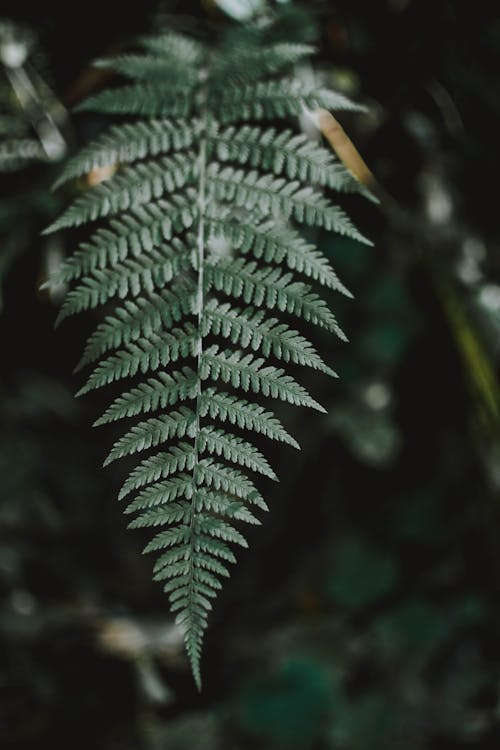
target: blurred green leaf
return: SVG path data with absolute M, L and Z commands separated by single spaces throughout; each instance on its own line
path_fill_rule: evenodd
M 212 713 L 207 713 L 198 712 L 171 719 L 168 723 L 163 723 L 159 726 L 154 724 L 148 732 L 150 744 L 147 746 L 152 750 L 221 750 L 223 741 L 216 716 Z
M 445 523 L 443 517 L 442 491 L 440 487 L 435 485 L 429 485 L 402 497 L 396 507 L 396 517 L 390 525 L 394 535 L 404 541 L 422 542 L 428 544 L 442 544 L 444 538 L 448 536 L 452 528 L 449 522 Z
M 442 642 L 448 635 L 453 622 L 446 612 L 422 599 L 415 599 L 404 603 L 392 611 L 376 620 L 373 624 L 373 631 L 376 643 L 384 659 L 396 660 L 400 661 L 408 659 L 419 662 L 425 661 L 428 657 Z
M 400 746 L 392 744 L 398 719 L 393 706 L 384 695 L 379 695 L 372 693 L 353 701 L 343 700 L 336 708 L 330 734 L 332 750 L 388 750 L 392 748 L 400 750 Z
M 354 536 L 339 540 L 335 551 L 332 568 L 327 578 L 325 587 L 327 596 L 337 604 L 350 608 L 356 608 L 368 605 L 376 601 L 394 588 L 398 580 L 398 570 L 395 562 L 388 554 L 368 544 L 358 537 Z
M 376 320 L 358 335 L 355 345 L 360 357 L 365 361 L 380 367 L 393 367 L 400 361 L 406 350 L 410 341 L 411 331 L 404 320 L 395 317 L 389 320 Z
M 311 661 L 301 660 L 287 662 L 278 673 L 273 675 L 255 677 L 245 685 L 238 699 L 237 713 L 241 726 L 250 733 L 271 739 L 280 747 L 296 747 L 307 750 L 323 731 L 331 709 L 332 691 L 330 682 L 323 668 Z
M 401 443 L 400 433 L 393 421 L 390 411 L 370 409 L 360 403 L 345 401 L 331 407 L 327 419 L 328 426 L 346 441 L 353 454 L 363 463 L 375 466 L 385 466 L 395 458 Z

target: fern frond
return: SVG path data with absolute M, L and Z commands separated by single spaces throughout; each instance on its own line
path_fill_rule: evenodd
M 280 132 L 275 128 L 262 129 L 248 126 L 240 128 L 232 126 L 216 133 L 213 137 L 213 143 L 217 157 L 222 162 L 233 162 L 244 164 L 280 175 L 284 174 L 289 179 L 293 180 L 297 179 L 307 183 L 316 183 L 340 192 L 367 192 L 361 184 L 332 153 L 303 134 L 298 134 L 288 129 Z
M 210 426 L 202 428 L 199 434 L 199 447 L 201 452 L 209 451 L 208 452 L 222 456 L 228 461 L 239 464 L 251 470 L 262 474 L 277 481 L 277 477 L 264 457 L 253 445 L 246 441 L 221 429 Z
M 215 237 L 223 237 L 243 254 L 251 253 L 255 258 L 279 264 L 285 262 L 289 268 L 303 274 L 325 286 L 340 292 L 349 298 L 353 296 L 340 281 L 323 254 L 316 250 L 314 246 L 306 243 L 304 239 L 296 232 L 274 222 L 263 222 L 259 224 L 249 224 L 216 217 L 209 217 L 210 224 Z
M 196 433 L 196 415 L 192 410 L 181 406 L 178 411 L 145 420 L 135 426 L 121 438 L 117 442 L 109 454 L 105 462 L 106 465 L 117 459 L 158 445 L 165 442 L 174 437 L 194 437 Z
M 149 378 L 146 382 L 117 398 L 101 417 L 95 422 L 96 426 L 127 417 L 135 416 L 141 413 L 145 413 L 169 406 L 173 406 L 179 401 L 195 398 L 198 387 L 198 378 L 196 372 L 185 366 L 181 371 L 175 371 L 169 374 L 165 373 L 159 373 L 157 378 Z
M 50 161 L 49 157 L 41 144 L 33 138 L 9 138 L 0 143 L 0 173 L 3 173 L 15 171 L 35 161 Z
M 181 119 L 151 119 L 113 126 L 96 140 L 84 148 L 70 160 L 55 183 L 56 188 L 70 180 L 102 167 L 133 162 L 173 151 L 181 151 L 192 146 L 196 137 L 196 126 Z
M 137 512 L 139 510 L 149 510 L 167 504 L 171 507 L 174 500 L 181 498 L 192 499 L 195 490 L 192 476 L 185 474 L 181 474 L 180 476 L 171 478 L 168 480 L 157 483 L 141 491 L 134 500 L 129 503 L 125 509 L 125 513 L 129 514 Z
M 139 515 L 132 521 L 128 524 L 128 528 L 134 529 L 167 525 L 188 521 L 190 516 L 190 509 L 184 504 L 180 502 L 172 502 L 166 507 L 159 507 L 151 510 L 147 510 Z M 131 503 L 126 512 L 136 511 L 139 508 Z
M 141 37 L 138 41 L 138 45 L 147 51 L 160 56 L 167 60 L 177 64 L 181 63 L 194 67 L 202 63 L 206 53 L 206 47 L 199 41 L 174 32 L 170 31 L 165 33 L 152 36 Z
M 131 84 L 103 91 L 87 99 L 77 106 L 79 112 L 96 111 L 105 114 L 128 115 L 142 115 L 156 117 L 188 118 L 192 112 L 193 104 L 193 88 L 148 82 L 139 84 Z
M 247 523 L 254 525 L 261 525 L 260 519 L 256 518 L 244 503 L 224 493 L 212 491 L 208 491 L 203 489 L 198 489 L 197 496 L 198 502 L 205 511 L 215 513 L 226 517 L 230 519 Z
M 278 319 L 266 317 L 264 311 L 256 311 L 250 307 L 242 311 L 237 308 L 232 308 L 230 303 L 219 304 L 216 300 L 210 300 L 204 315 L 204 323 L 203 332 L 206 337 L 211 333 L 230 339 L 233 344 L 238 344 L 243 347 L 261 351 L 267 357 L 272 355 L 281 360 L 311 367 L 322 371 L 335 377 L 335 372 L 325 364 L 315 351 L 311 343 L 298 332 L 292 329 L 286 323 L 280 323 Z
M 158 332 L 165 328 L 169 329 L 192 311 L 193 291 L 188 285 L 167 289 L 163 289 L 158 293 L 153 293 L 154 283 L 146 288 L 149 293 L 148 298 L 139 297 L 134 300 L 124 300 L 123 306 L 116 309 L 114 316 L 107 316 L 104 322 L 100 324 L 95 331 L 89 338 L 83 355 L 75 370 L 79 370 L 84 366 L 93 362 L 109 350 L 118 348 L 123 345 Z M 128 283 L 127 287 L 137 294 L 135 285 Z
M 111 215 L 118 214 L 160 198 L 165 194 L 176 192 L 194 178 L 195 165 L 192 154 L 188 152 L 170 157 L 164 157 L 156 161 L 147 162 L 120 170 L 116 176 L 78 198 L 74 202 L 50 228 L 54 231 L 67 227 L 78 226 Z
M 346 340 L 345 336 L 325 302 L 306 285 L 301 282 L 294 281 L 292 273 L 284 273 L 280 268 L 263 266 L 259 268 L 254 262 L 246 263 L 242 258 L 234 261 L 221 261 L 215 265 L 206 267 L 206 278 L 217 290 L 258 307 L 264 305 L 270 309 L 276 308 L 280 311 L 292 314 L 314 324 L 336 333 L 341 339 Z
M 220 392 L 212 388 L 206 388 L 201 396 L 199 413 L 201 417 L 209 416 L 213 419 L 217 418 L 223 422 L 227 421 L 241 428 L 263 434 L 272 440 L 284 442 L 298 449 L 300 445 L 287 432 L 271 412 L 266 411 L 259 405 L 248 402 L 238 397 L 224 392 Z
M 175 254 L 168 246 L 164 246 L 158 251 L 153 251 L 140 261 L 134 260 L 126 260 L 103 270 L 97 269 L 73 290 L 68 293 L 58 316 L 58 322 L 71 315 L 104 304 L 111 298 L 115 296 L 125 298 L 130 292 L 135 296 L 145 291 L 150 292 L 160 289 L 182 270 L 186 270 L 190 265 L 190 256 L 183 248 Z
M 62 269 L 55 275 L 55 283 L 67 283 L 94 272 L 98 269 L 106 269 L 126 260 L 130 255 L 136 257 L 150 253 L 164 240 L 172 240 L 174 246 L 183 247 L 182 242 L 173 236 L 175 232 L 191 226 L 195 220 L 196 210 L 186 198 L 173 196 L 171 202 L 161 201 L 132 211 L 120 220 L 115 219 L 110 222 L 111 230 L 99 229 L 92 236 L 89 242 L 82 243 L 77 251 L 63 263 Z
M 321 252 L 303 237 L 297 227 L 321 228 L 370 245 L 332 198 L 333 192 L 367 192 L 326 149 L 295 130 L 293 119 L 309 108 L 361 109 L 340 94 L 307 86 L 293 78 L 293 65 L 312 52 L 307 46 L 266 41 L 266 34 L 242 32 L 228 35 L 216 49 L 175 33 L 138 40 L 143 53 L 126 54 L 100 63 L 132 82 L 91 96 L 79 109 L 126 116 L 131 120 L 113 127 L 73 159 L 59 178 L 59 184 L 106 165 L 116 166 L 115 176 L 78 197 L 48 231 L 100 224 L 61 267 L 55 280 L 74 284 L 61 309 L 59 319 L 106 304 L 112 307 L 88 339 L 79 367 L 94 366 L 80 393 L 134 379 L 95 423 L 99 425 L 140 416 L 140 421 L 127 427 L 108 454 L 105 463 L 137 455 L 138 463 L 124 482 L 119 498 L 127 497 L 125 513 L 133 517 L 128 527 L 156 529 L 144 552 L 159 552 L 153 571 L 168 596 L 171 610 L 184 631 L 187 652 L 199 687 L 201 648 L 212 603 L 235 560 L 233 546 L 247 546 L 240 524 L 259 524 L 258 512 L 268 510 L 257 483 L 263 477 L 276 480 L 275 472 L 251 439 L 252 433 L 299 448 L 275 415 L 254 399 L 264 397 L 317 410 L 325 410 L 283 366 L 298 365 L 335 375 L 302 331 L 292 326 L 292 317 L 346 338 L 328 306 L 311 285 L 317 283 L 351 297 Z M 273 120 L 268 128 L 258 123 Z
M 94 62 L 95 67 L 107 69 L 126 77 L 136 80 L 156 81 L 180 87 L 184 86 L 193 87 L 197 80 L 197 74 L 194 67 L 186 65 L 182 61 L 151 54 L 147 55 L 139 54 L 126 54 L 109 59 L 99 59 Z
M 217 490 L 221 490 L 231 496 L 237 497 L 247 501 L 255 505 L 264 510 L 267 510 L 267 506 L 253 483 L 241 471 L 217 462 L 212 459 L 203 459 L 197 463 L 195 471 L 195 480 L 196 486 L 205 486 Z
M 196 347 L 197 337 L 197 330 L 192 324 L 186 323 L 184 327 L 159 334 L 148 339 L 141 339 L 136 343 L 130 343 L 124 349 L 102 361 L 88 379 L 84 387 L 79 390 L 78 395 L 82 395 L 94 389 L 102 387 L 122 378 L 135 376 L 139 371 L 144 374 L 166 366 L 182 357 L 187 357 L 193 353 Z
M 282 400 L 298 406 L 306 406 L 325 413 L 324 408 L 309 396 L 306 390 L 282 369 L 271 366 L 262 367 L 266 360 L 262 358 L 255 358 L 250 354 L 242 354 L 241 352 L 228 350 L 220 351 L 218 345 L 213 345 L 203 353 L 200 369 L 200 376 L 203 380 L 209 377 L 214 380 L 220 379 L 225 383 L 229 383 L 234 387 Z
M 185 470 L 192 470 L 196 464 L 196 456 L 192 446 L 182 442 L 179 446 L 173 446 L 169 451 L 159 453 L 154 456 L 144 460 L 133 471 L 123 485 L 118 498 L 122 499 L 133 490 L 137 489 L 158 479 L 166 479 L 171 475 L 176 474 Z
M 216 90 L 220 87 L 225 88 L 229 82 L 234 85 L 249 84 L 271 75 L 278 73 L 283 70 L 288 71 L 291 67 L 314 53 L 314 46 L 302 44 L 282 42 L 256 48 L 231 50 L 230 46 L 227 53 L 220 56 L 214 65 L 212 77 L 212 86 Z
M 305 108 L 313 110 L 319 108 L 329 109 L 340 111 L 364 111 L 363 107 L 355 104 L 343 95 L 325 89 L 309 90 L 294 81 L 267 81 L 243 86 L 227 85 L 218 97 L 217 105 L 221 123 L 226 124 L 242 120 L 270 120 L 300 115 Z
M 212 183 L 216 200 L 231 202 L 234 206 L 251 211 L 256 209 L 264 216 L 271 214 L 294 219 L 298 222 L 311 226 L 321 227 L 355 239 L 366 244 L 371 244 L 353 225 L 342 209 L 333 205 L 324 196 L 308 186 L 304 187 L 297 181 L 290 182 L 282 178 L 276 178 L 268 174 L 261 175 L 256 171 L 247 172 L 231 167 L 219 168 L 217 164 L 212 164 L 209 170 L 209 177 Z

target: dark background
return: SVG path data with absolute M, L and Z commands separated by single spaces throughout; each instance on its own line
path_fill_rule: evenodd
M 142 535 L 128 532 L 116 496 L 126 466 L 100 467 L 114 436 L 113 430 L 91 428 L 107 399 L 98 395 L 75 400 L 82 379 L 71 373 L 96 316 L 68 322 L 54 333 L 55 302 L 39 290 L 51 253 L 72 251 L 71 237 L 60 237 L 56 248 L 38 234 L 70 196 L 48 193 L 58 168 L 36 164 L 0 178 L 0 238 L 18 249 L 2 277 L 3 305 L 0 317 L 0 745 L 5 748 L 200 749 L 401 750 L 499 749 L 499 616 L 500 466 L 498 364 L 500 319 L 498 203 L 500 14 L 486 3 L 445 0 L 343 0 L 298 5 L 299 19 L 289 20 L 291 36 L 319 35 L 319 64 L 330 82 L 369 106 L 369 114 L 341 120 L 381 185 L 381 207 L 353 198 L 345 205 L 374 248 L 327 236 L 316 238 L 356 300 L 331 299 L 351 343 L 338 345 L 318 336 L 316 343 L 341 376 L 339 381 L 309 375 L 306 384 L 330 412 L 326 416 L 284 410 L 283 418 L 303 447 L 301 452 L 273 446 L 270 457 L 281 482 L 261 486 L 272 509 L 244 552 L 217 605 L 206 639 L 201 696 L 196 692 L 160 586 L 151 583 L 151 560 L 141 556 Z M 86 64 L 150 27 L 157 3 L 44 3 L 36 6 L 3 0 L 1 14 L 36 30 L 44 74 L 56 95 L 69 106 L 92 81 Z M 75 148 L 104 125 L 88 115 L 70 118 Z M 166 11 L 221 20 L 212 4 L 164 3 Z

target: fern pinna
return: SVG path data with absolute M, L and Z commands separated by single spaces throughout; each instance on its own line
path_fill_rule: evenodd
M 196 683 L 200 686 L 200 654 L 211 603 L 235 559 L 232 545 L 246 546 L 241 524 L 259 524 L 256 512 L 267 508 L 249 473 L 277 479 L 267 460 L 253 444 L 237 433 L 255 433 L 298 447 L 273 413 L 254 401 L 254 394 L 325 411 L 279 363 L 303 365 L 334 375 L 309 342 L 291 323 L 294 317 L 344 336 L 330 309 L 305 279 L 349 295 L 322 254 L 299 234 L 300 225 L 323 228 L 366 242 L 344 213 L 325 196 L 325 191 L 364 191 L 360 185 L 327 149 L 293 129 L 294 120 L 306 110 L 355 108 L 343 95 L 305 85 L 291 74 L 295 65 L 312 52 L 308 46 L 264 41 L 264 37 L 243 44 L 240 35 L 227 36 L 217 48 L 172 32 L 138 41 L 140 51 L 100 63 L 130 81 L 88 98 L 80 109 L 122 116 L 122 121 L 81 151 L 65 168 L 59 184 L 95 169 L 116 164 L 116 175 L 78 197 L 48 231 L 100 221 L 90 237 L 65 261 L 56 281 L 76 283 L 66 297 L 58 319 L 111 302 L 115 307 L 89 338 L 80 365 L 96 364 L 80 393 L 133 377 L 135 382 L 111 403 L 97 424 L 141 416 L 115 445 L 105 462 L 155 449 L 136 466 L 122 487 L 120 498 L 130 497 L 126 512 L 136 515 L 129 527 L 154 529 L 154 535 L 144 551 L 160 553 L 153 570 L 155 579 L 162 582 L 181 626 Z

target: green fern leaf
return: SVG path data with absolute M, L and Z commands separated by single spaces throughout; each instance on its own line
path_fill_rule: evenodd
M 255 350 L 260 349 L 266 357 L 272 355 L 281 360 L 311 367 L 322 371 L 329 375 L 336 376 L 333 370 L 324 363 L 315 351 L 311 343 L 299 333 L 275 318 L 267 318 L 262 310 L 256 311 L 252 308 L 241 311 L 237 308 L 232 308 L 230 303 L 220 304 L 215 300 L 210 300 L 205 311 L 203 332 L 206 337 L 210 333 L 230 339 L 233 344 L 238 344 L 246 348 L 250 347 Z
M 359 233 L 345 214 L 339 207 L 333 205 L 319 193 L 309 186 L 304 187 L 297 181 L 290 182 L 282 178 L 276 178 L 268 174 L 261 175 L 256 171 L 247 172 L 231 167 L 219 168 L 217 164 L 212 164 L 209 170 L 209 178 L 213 185 L 216 200 L 230 202 L 238 208 L 244 208 L 248 211 L 256 210 L 264 217 L 271 213 L 276 215 L 294 219 L 309 226 L 322 227 L 365 243 L 370 244 L 363 235 Z
M 261 524 L 260 520 L 253 515 L 246 504 L 224 493 L 202 489 L 198 489 L 197 494 L 197 508 L 209 512 L 224 516 L 232 520 L 257 525 Z
M 156 117 L 188 118 L 191 114 L 193 105 L 192 92 L 183 86 L 170 86 L 165 83 L 147 83 L 127 85 L 103 91 L 87 99 L 77 107 L 77 111 L 97 111 L 104 114 L 129 115 L 142 115 Z
M 139 465 L 130 475 L 124 484 L 119 495 L 119 499 L 123 498 L 131 491 L 160 478 L 164 479 L 171 475 L 186 470 L 192 470 L 196 464 L 196 456 L 192 446 L 188 444 L 182 443 L 178 446 L 174 446 L 167 452 L 163 452 L 142 461 Z
M 259 405 L 248 402 L 236 396 L 210 388 L 206 388 L 200 397 L 200 417 L 210 416 L 213 420 L 217 418 L 223 422 L 227 421 L 241 428 L 263 434 L 272 440 L 284 442 L 298 449 L 300 445 L 286 431 L 272 413 L 265 410 Z
M 335 159 L 332 153 L 303 134 L 298 134 L 288 129 L 280 132 L 275 128 L 262 129 L 257 127 L 246 127 L 238 128 L 233 126 L 215 133 L 211 140 L 218 159 L 223 162 L 234 162 L 265 170 L 278 175 L 285 174 L 287 178 L 293 180 L 297 179 L 307 183 L 316 183 L 340 192 L 359 192 L 369 196 L 368 192 L 354 176 L 346 169 L 344 165 Z
M 174 437 L 189 437 L 194 438 L 196 434 L 196 415 L 192 410 L 181 406 L 178 411 L 151 418 L 142 422 L 135 426 L 121 438 L 116 443 L 105 462 L 106 465 L 119 458 L 139 452 L 166 442 Z
M 122 307 L 117 308 L 114 316 L 107 316 L 104 322 L 99 325 L 96 330 L 89 338 L 83 355 L 75 370 L 91 363 L 110 350 L 137 340 L 141 337 L 147 337 L 165 328 L 169 329 L 192 311 L 193 290 L 188 287 L 184 288 L 161 289 L 158 294 L 150 290 L 155 289 L 155 285 L 152 281 L 147 288 L 149 293 L 148 298 L 139 297 L 134 300 L 125 299 Z M 127 288 L 138 294 L 135 285 L 128 283 Z M 142 271 L 137 284 L 143 279 Z M 149 271 L 147 271 L 147 280 L 149 283 Z
M 175 329 L 147 339 L 141 339 L 136 343 L 131 343 L 124 349 L 102 361 L 88 379 L 86 385 L 79 391 L 80 395 L 126 377 L 132 377 L 139 372 L 144 373 L 157 370 L 160 366 L 164 367 L 182 357 L 185 358 L 194 352 L 198 338 L 197 330 L 193 325 L 188 323 L 183 328 Z
M 143 490 L 137 495 L 135 499 L 128 504 L 125 510 L 126 513 L 134 513 L 140 510 L 149 510 L 153 508 L 167 504 L 171 507 L 172 502 L 178 498 L 184 498 L 191 500 L 194 494 L 194 488 L 192 476 L 186 475 L 181 475 L 165 481 L 159 482 Z
M 119 171 L 117 175 L 77 199 L 50 228 L 54 231 L 67 227 L 78 226 L 111 215 L 118 214 L 160 198 L 166 193 L 175 193 L 179 195 L 180 189 L 193 179 L 195 166 L 192 153 L 187 152 L 169 157 L 163 157 L 156 161 L 142 162 L 134 167 L 129 167 Z
M 218 97 L 217 107 L 221 124 L 227 124 L 242 120 L 268 120 L 300 115 L 305 108 L 312 109 L 320 108 L 353 111 L 362 111 L 363 108 L 355 104 L 341 94 L 322 89 L 311 91 L 306 89 L 295 81 L 269 81 L 243 86 L 232 85 L 230 80 Z
M 95 67 L 111 70 L 123 76 L 136 80 L 156 81 L 177 86 L 195 87 L 197 80 L 196 69 L 185 64 L 182 60 L 149 54 L 127 54 L 108 59 L 102 59 L 94 62 Z
M 202 63 L 206 53 L 206 49 L 200 41 L 193 38 L 189 38 L 181 34 L 170 31 L 159 35 L 142 37 L 138 41 L 139 46 L 147 51 L 160 56 L 176 65 L 181 63 L 187 66 L 195 67 Z
M 353 296 L 340 281 L 324 256 L 311 245 L 306 243 L 298 233 L 284 226 L 271 222 L 252 225 L 241 222 L 236 222 L 211 216 L 210 224 L 215 237 L 223 237 L 243 254 L 251 253 L 255 258 L 279 264 L 285 262 L 289 268 L 347 296 Z
M 247 263 L 242 259 L 234 261 L 221 261 L 214 266 L 206 265 L 206 279 L 217 290 L 258 307 L 264 305 L 270 309 L 276 308 L 280 311 L 295 315 L 326 329 L 335 332 L 341 339 L 346 340 L 345 336 L 325 302 L 306 285 L 300 282 L 294 282 L 292 273 L 283 273 L 281 269 L 263 266 L 259 268 L 255 263 Z
M 153 577 L 161 582 L 183 633 L 193 673 L 199 688 L 201 651 L 212 603 L 235 560 L 234 546 L 248 546 L 240 524 L 259 525 L 259 513 L 268 509 L 257 482 L 277 477 L 262 452 L 251 441 L 252 433 L 299 448 L 275 415 L 255 400 L 263 397 L 324 411 L 288 369 L 297 365 L 335 375 L 301 330 L 311 323 L 346 339 L 330 308 L 310 284 L 317 283 L 351 297 L 321 252 L 300 234 L 300 226 L 324 229 L 370 245 L 332 198 L 334 192 L 368 193 L 326 148 L 297 131 L 295 118 L 309 108 L 361 110 L 341 94 L 303 84 L 294 77 L 293 66 L 311 53 L 309 46 L 270 42 L 265 30 L 227 32 L 217 46 L 171 33 L 140 39 L 137 51 L 98 63 L 130 81 L 92 96 L 79 109 L 129 117 L 83 149 L 63 170 L 58 184 L 106 166 L 115 168 L 112 178 L 80 195 L 47 231 L 99 224 L 57 272 L 55 281 L 73 284 L 61 309 L 58 320 L 102 305 L 110 306 L 88 340 L 78 367 L 94 365 L 81 393 L 134 379 L 114 400 L 95 424 L 142 417 L 126 428 L 109 453 L 105 463 L 137 455 L 138 463 L 124 482 L 119 498 L 127 497 L 125 513 L 132 516 L 129 528 L 156 529 L 144 551 L 158 554 Z M 291 318 L 299 319 L 300 329 L 292 327 Z
M 230 350 L 220 351 L 217 345 L 213 345 L 203 353 L 199 371 L 202 380 L 209 377 L 214 380 L 220 379 L 225 383 L 229 383 L 235 388 L 240 388 L 246 392 L 261 393 L 266 396 L 284 401 L 299 406 L 306 406 L 325 413 L 324 408 L 309 396 L 306 390 L 284 371 L 273 366 L 262 367 L 266 360 L 262 358 L 254 358 L 252 355 Z
M 203 428 L 199 434 L 199 446 L 201 453 L 206 451 L 217 455 L 222 456 L 227 460 L 241 465 L 275 480 L 278 479 L 266 460 L 258 450 L 248 442 L 223 430 L 209 426 Z
M 190 258 L 183 248 L 175 254 L 168 246 L 162 246 L 159 251 L 153 251 L 145 258 L 139 262 L 135 260 L 127 260 L 103 270 L 96 270 L 73 290 L 69 292 L 61 309 L 57 321 L 58 323 L 70 315 L 105 304 L 109 299 L 115 296 L 125 298 L 129 292 L 135 296 L 145 291 L 152 292 L 156 289 L 160 289 L 181 271 L 189 267 L 190 263 Z
M 106 411 L 103 416 L 95 422 L 96 426 L 127 417 L 135 416 L 141 413 L 145 413 L 175 405 L 179 401 L 195 398 L 198 388 L 198 378 L 196 372 L 186 367 L 180 371 L 176 371 L 169 374 L 160 372 L 157 378 L 152 378 L 119 397 L 113 403 Z
M 57 188 L 69 180 L 82 176 L 94 169 L 129 163 L 171 152 L 182 151 L 191 147 L 195 140 L 196 134 L 194 126 L 182 119 L 151 119 L 113 126 L 95 141 L 87 146 L 67 164 L 55 184 Z
M 278 73 L 283 70 L 288 71 L 294 65 L 314 53 L 314 47 L 309 45 L 281 42 L 266 46 L 262 46 L 255 49 L 250 48 L 237 51 L 229 47 L 226 54 L 222 54 L 215 63 L 212 78 L 212 85 L 215 90 L 226 87 L 229 81 L 234 85 L 249 84 L 267 76 Z

